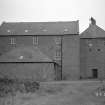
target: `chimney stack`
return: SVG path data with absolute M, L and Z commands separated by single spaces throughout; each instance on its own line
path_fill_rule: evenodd
M 96 25 L 96 20 L 92 17 L 90 18 L 91 24 L 92 25 Z

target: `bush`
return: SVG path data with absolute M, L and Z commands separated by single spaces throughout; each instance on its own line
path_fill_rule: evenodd
M 18 91 L 22 93 L 27 92 L 27 93 L 30 92 L 34 92 L 39 89 L 40 85 L 39 82 L 34 81 L 30 80 L 30 81 L 25 80 L 23 81 L 16 79 L 1 78 L 0 79 L 0 97 L 4 97 L 8 95 L 15 95 L 17 91 Z
M 25 81 L 24 84 L 26 92 L 34 92 L 39 89 L 40 85 L 39 82 L 31 81 Z

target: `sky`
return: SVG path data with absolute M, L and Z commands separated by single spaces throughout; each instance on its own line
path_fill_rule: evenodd
M 105 0 L 0 0 L 0 24 L 5 21 L 6 22 L 38 22 L 58 21 L 74 21 L 79 20 L 79 27 L 80 33 L 84 31 L 89 25 L 89 18 L 91 18 L 91 15 L 95 20 L 96 18 L 96 23 L 97 25 L 105 30 Z

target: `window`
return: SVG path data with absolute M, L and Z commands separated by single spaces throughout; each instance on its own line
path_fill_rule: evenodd
M 61 51 L 59 49 L 57 52 L 56 50 L 56 55 L 57 57 L 61 57 Z
M 47 29 L 43 29 L 44 32 L 47 32 Z
M 98 78 L 98 69 L 92 69 L 92 77 L 94 78 Z
M 38 45 L 38 36 L 34 36 L 33 39 L 33 45 L 36 45 L 34 46 Z
M 55 56 L 55 60 L 61 60 L 61 36 L 56 36 L 54 39 L 56 46 Z
M 25 30 L 26 34 L 28 31 L 29 30 Z
M 11 37 L 13 38 L 10 38 L 10 44 L 12 45 L 17 44 L 15 42 L 15 38 Z
M 59 44 L 57 45 L 56 46 L 56 50 L 61 50 L 61 45 Z
M 88 39 L 88 44 L 89 52 L 92 52 L 93 44 L 90 39 L 89 41 Z
M 93 51 L 91 50 L 93 49 L 89 48 L 89 52 Z
M 64 30 L 64 32 L 68 32 L 69 31 L 66 27 Z
M 97 51 L 101 51 L 101 49 L 97 49 Z
M 88 46 L 91 47 L 94 45 L 91 43 L 89 43 Z
M 56 38 L 54 39 L 56 44 L 59 45 L 57 44 L 61 44 L 61 37 L 60 36 L 56 36 L 58 37 L 54 37 Z
M 7 32 L 10 33 L 12 31 L 8 29 Z
M 21 56 L 20 55 L 19 59 L 23 59 L 25 57 Z
M 60 50 L 56 50 L 55 56 L 55 60 L 60 60 L 61 58 L 61 51 Z
M 89 47 L 93 47 L 93 40 L 91 39 L 87 39 L 87 43 Z

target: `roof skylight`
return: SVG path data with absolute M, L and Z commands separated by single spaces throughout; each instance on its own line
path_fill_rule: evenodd
M 25 32 L 28 32 L 30 30 L 25 30 Z
M 19 59 L 23 59 L 23 56 L 20 56 Z
M 10 33 L 12 31 L 8 29 L 7 32 Z
M 48 31 L 46 30 L 48 29 L 43 29 L 44 32 Z
M 64 32 L 67 32 L 69 30 L 66 28 L 65 27 Z

